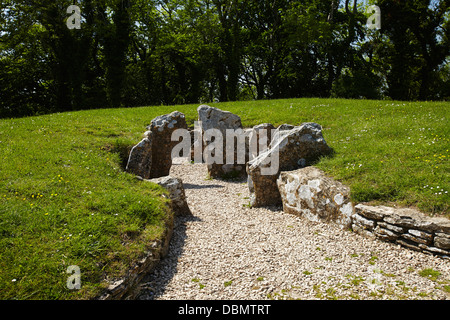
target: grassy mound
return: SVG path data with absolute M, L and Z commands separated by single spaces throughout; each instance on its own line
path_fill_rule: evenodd
M 97 296 L 104 286 L 103 280 L 120 276 L 130 264 L 141 256 L 151 242 L 162 236 L 169 214 L 160 187 L 139 181 L 122 170 L 130 147 L 140 141 L 146 126 L 157 116 L 177 110 L 186 114 L 189 125 L 193 126 L 198 105 L 181 106 L 81 111 L 18 119 L 0 120 L 0 295 L 0 299 L 87 299 Z M 277 125 L 288 123 L 316 122 L 322 125 L 325 139 L 335 152 L 333 157 L 321 159 L 317 166 L 332 176 L 351 187 L 353 200 L 357 202 L 392 203 L 404 206 L 414 206 L 432 215 L 440 214 L 449 217 L 449 131 L 448 120 L 450 103 L 427 102 L 407 103 L 400 102 L 320 99 L 296 99 L 290 100 L 256 101 L 213 104 L 219 108 L 239 114 L 245 127 L 267 122 Z M 66 272 L 69 265 L 80 266 L 82 286 L 81 290 L 69 290 L 65 284 L 69 276 Z

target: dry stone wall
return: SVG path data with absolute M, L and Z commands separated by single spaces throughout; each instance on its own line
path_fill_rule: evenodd
M 379 206 L 370 206 L 362 204 L 354 205 L 350 200 L 350 193 L 349 188 L 331 178 L 327 177 L 322 171 L 314 167 L 308 167 L 296 171 L 282 172 L 277 182 L 282 199 L 284 212 L 290 213 L 307 218 L 312 221 L 332 223 L 344 229 L 351 229 L 355 232 L 364 236 L 394 243 L 413 250 L 434 254 L 450 259 L 450 219 L 429 217 L 414 209 Z
M 444 256 L 450 257 L 450 220 L 443 218 L 439 218 L 429 217 L 416 210 L 405 208 L 400 209 L 382 206 L 369 206 L 362 204 L 355 205 L 355 211 L 352 221 L 352 229 L 357 232 L 364 235 L 399 244 L 410 249 Z

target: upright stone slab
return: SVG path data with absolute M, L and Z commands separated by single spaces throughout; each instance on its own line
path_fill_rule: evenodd
M 205 159 L 203 160 L 207 163 L 208 173 L 213 178 L 221 178 L 229 176 L 241 176 L 245 175 L 245 161 L 238 161 L 238 141 L 235 141 L 233 150 L 226 150 L 227 142 L 227 130 L 233 130 L 244 139 L 245 134 L 242 125 L 240 117 L 230 112 L 221 110 L 216 108 L 205 105 L 203 105 L 198 108 L 198 113 L 201 130 L 203 144 L 202 148 Z M 222 151 L 222 157 L 219 157 L 219 154 L 211 153 L 213 157 L 208 157 L 208 152 L 204 152 L 207 150 L 208 146 L 213 149 L 215 145 L 217 145 L 216 152 Z M 217 132 L 221 134 L 222 141 L 218 144 L 218 139 L 214 140 L 205 133 L 212 133 Z M 227 163 L 227 154 L 235 160 Z M 217 161 L 211 160 L 216 155 Z
M 130 153 L 126 168 L 126 171 L 146 179 L 150 178 L 150 174 L 152 163 L 152 136 L 146 132 L 144 139 L 139 143 L 133 147 Z
M 249 186 L 251 194 L 250 199 L 251 206 L 258 207 L 282 204 L 281 197 L 277 184 L 277 180 L 281 171 L 292 171 L 312 164 L 322 156 L 330 153 L 331 149 L 327 144 L 322 134 L 322 129 L 320 125 L 315 123 L 305 123 L 290 130 L 283 130 L 284 132 L 276 137 L 272 137 L 272 144 L 270 149 L 247 163 L 247 172 L 249 176 Z
M 354 213 L 353 205 L 350 200 L 350 189 L 341 183 L 331 178 L 326 176 L 324 172 L 315 167 L 307 167 L 305 168 L 288 172 L 281 172 L 280 176 L 277 182 L 281 196 L 283 205 L 283 210 L 288 213 L 305 217 L 311 221 L 333 223 L 343 229 L 349 229 L 352 223 L 352 217 Z
M 180 142 L 171 142 L 173 132 L 178 129 L 183 129 L 187 130 L 187 126 L 184 114 L 177 111 L 167 115 L 160 116 L 152 120 L 150 125 L 147 128 L 148 131 L 144 134 L 144 139 L 131 150 L 127 164 L 126 171 L 138 175 L 145 179 L 149 179 L 163 177 L 169 175 L 172 164 L 172 149 Z
M 250 130 L 248 151 L 249 155 L 249 160 L 256 158 L 260 154 L 268 150 L 270 146 L 272 139 L 272 134 L 274 133 L 276 128 L 270 123 L 260 124 L 255 126 Z
M 176 130 L 181 129 L 188 130 L 184 114 L 180 112 L 176 111 L 172 113 L 155 118 L 147 128 L 151 132 L 153 140 L 152 157 L 152 162 L 150 178 L 157 178 L 167 176 L 169 175 L 172 164 L 172 149 L 180 142 L 176 142 L 171 141 L 173 132 Z

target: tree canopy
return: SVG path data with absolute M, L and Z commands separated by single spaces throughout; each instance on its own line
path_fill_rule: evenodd
M 144 106 L 243 100 L 308 97 L 330 97 L 409 100 L 441 100 L 450 98 L 450 0 L 381 0 L 375 1 L 353 0 L 267 0 L 79 0 L 2 0 L 0 10 L 0 117 L 13 117 L 52 112 L 96 108 Z M 371 14 L 366 8 L 372 4 L 381 9 L 381 30 L 368 28 L 366 24 Z M 68 28 L 66 23 L 70 16 L 66 9 L 71 5 L 77 5 L 81 12 L 80 29 Z

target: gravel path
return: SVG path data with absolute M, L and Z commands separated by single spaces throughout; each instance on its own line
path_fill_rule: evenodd
M 226 300 L 301 299 L 305 300 L 322 299 L 450 299 L 450 261 L 421 253 L 408 250 L 392 244 L 366 238 L 330 225 L 310 222 L 305 219 L 283 213 L 281 208 L 267 208 L 249 209 L 248 188 L 244 181 L 236 182 L 208 180 L 206 166 L 185 163 L 173 165 L 171 175 L 182 178 L 193 217 L 177 217 L 169 254 L 145 281 L 140 299 L 187 300 Z M 437 278 L 422 276 L 418 274 L 427 268 L 440 273 Z

